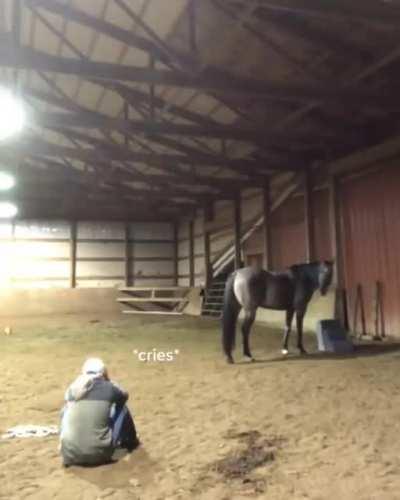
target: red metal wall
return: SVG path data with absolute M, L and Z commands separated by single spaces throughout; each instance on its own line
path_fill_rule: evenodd
M 349 294 L 351 325 L 353 320 L 355 300 L 355 290 L 358 283 L 362 285 L 367 323 L 367 331 L 374 333 L 374 304 L 375 284 L 378 279 L 383 285 L 383 298 L 386 333 L 394 335 L 400 335 L 400 169 L 396 166 L 359 178 L 343 182 L 340 189 L 342 223 L 343 251 L 345 274 L 345 284 Z
M 303 197 L 295 197 L 284 203 L 272 216 L 271 240 L 272 252 L 272 266 L 274 270 L 279 270 L 287 267 L 295 263 L 299 263 L 304 262 L 306 257 L 305 242 L 304 207 Z
M 304 213 L 304 198 L 299 196 L 288 200 L 272 215 L 271 221 L 272 259 L 273 269 L 278 270 L 283 269 L 293 264 L 298 263 L 305 262 L 306 257 Z M 328 259 L 331 258 L 331 245 L 329 219 L 329 199 L 327 190 L 315 191 L 313 196 L 314 212 L 314 218 L 315 256 L 316 260 Z M 263 238 L 262 229 L 260 229 L 249 238 L 245 245 L 244 251 L 246 255 L 263 254 Z

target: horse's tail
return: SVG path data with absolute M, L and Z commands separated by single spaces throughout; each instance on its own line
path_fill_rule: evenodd
M 232 350 L 235 344 L 236 328 L 236 323 L 241 307 L 234 293 L 234 282 L 236 273 L 232 273 L 228 279 L 225 286 L 222 316 L 222 328 L 223 332 L 222 341 L 224 353 L 230 360 Z

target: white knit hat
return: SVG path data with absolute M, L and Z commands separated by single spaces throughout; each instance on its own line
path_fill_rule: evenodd
M 82 369 L 82 373 L 85 374 L 89 374 L 102 375 L 106 372 L 106 368 L 104 362 L 99 358 L 88 358 L 83 365 Z

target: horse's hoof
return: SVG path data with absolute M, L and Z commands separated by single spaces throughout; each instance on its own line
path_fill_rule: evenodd
M 255 359 L 251 356 L 244 355 L 244 361 L 249 362 L 255 362 Z
M 227 357 L 226 360 L 228 364 L 234 364 L 234 361 L 232 357 Z
M 308 354 L 308 352 L 303 348 L 298 350 L 300 351 L 300 355 L 304 356 Z
M 289 354 L 289 351 L 286 349 L 282 349 L 281 352 L 281 354 L 285 356 Z

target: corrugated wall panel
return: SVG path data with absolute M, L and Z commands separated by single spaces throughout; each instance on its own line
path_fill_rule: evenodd
M 188 257 L 189 253 L 189 240 L 184 240 L 186 241 L 179 242 L 178 245 L 178 253 L 179 257 Z
M 69 282 L 70 266 L 69 255 L 70 224 L 65 221 L 26 221 L 22 220 L 15 222 L 8 248 L 10 266 L 8 270 L 8 278 L 1 285 L 17 288 L 38 288 L 65 287 Z
M 90 242 L 77 242 L 77 259 L 84 258 L 124 258 L 125 252 L 125 243 L 104 242 L 100 243 L 96 242 L 88 243 Z
M 13 227 L 12 223 L 8 222 L 0 222 L 0 239 L 7 238 L 11 238 L 13 234 Z
M 148 240 L 166 240 L 171 241 L 173 238 L 173 228 L 172 224 L 166 223 L 134 223 L 130 225 L 130 230 L 131 238 L 135 239 Z
M 179 223 L 178 232 L 178 239 L 182 239 L 189 238 L 189 224 L 188 222 L 184 222 L 180 224 Z
M 124 226 L 122 223 L 114 222 L 79 222 L 77 226 L 77 236 L 78 240 L 81 239 L 124 239 Z
M 0 271 L 0 287 L 35 288 L 66 287 L 70 285 L 71 265 L 71 224 L 66 221 L 33 221 L 18 221 L 14 224 L 5 222 L 0 223 L 0 250 L 2 258 L 2 265 Z M 113 287 L 125 283 L 125 224 L 117 222 L 77 222 L 77 241 L 76 286 L 81 287 Z M 130 228 L 130 264 L 132 276 L 139 274 L 141 282 L 145 281 L 148 286 L 161 282 L 165 285 L 172 285 L 174 268 L 173 261 L 173 225 L 163 223 L 131 223 Z
M 89 262 L 83 261 L 78 261 L 76 265 L 76 269 L 77 279 L 80 280 L 87 278 L 96 277 L 108 278 L 109 277 L 120 277 L 123 279 L 125 267 L 125 263 L 123 262 L 94 261 Z
M 70 226 L 68 222 L 62 221 L 25 221 L 21 220 L 15 222 L 14 234 L 16 239 L 57 239 L 69 239 L 70 235 Z
M 271 220 L 272 224 L 271 233 L 272 255 L 272 265 L 273 269 L 277 270 L 286 268 L 291 265 L 297 263 L 305 262 L 306 258 L 305 243 L 304 206 L 302 197 L 297 197 L 289 200 L 273 213 Z
M 52 242 L 30 241 L 15 241 L 12 245 L 15 258 L 18 259 L 54 259 L 63 258 L 69 260 L 70 252 L 70 246 L 68 242 L 64 242 L 56 241 Z
M 168 258 L 172 258 L 174 254 L 173 243 L 147 243 L 134 243 L 133 248 L 133 254 L 135 258 L 152 258 L 157 257 Z
M 387 333 L 394 335 L 400 335 L 400 310 L 399 306 L 400 288 L 400 195 L 400 170 L 395 166 L 367 176 L 347 181 L 341 187 L 343 245 L 345 268 L 345 281 L 350 297 L 350 320 L 353 316 L 355 300 L 355 291 L 357 284 L 361 284 L 364 295 L 368 331 L 374 334 L 374 298 L 375 284 L 377 280 L 383 282 L 385 324 Z
M 77 227 L 77 244 L 76 281 L 77 287 L 83 288 L 90 287 L 110 287 L 124 284 L 125 264 L 124 224 L 117 222 L 99 222 L 78 222 Z M 115 259 L 113 262 L 108 259 Z
M 164 261 L 135 261 L 135 274 L 140 273 L 144 275 L 153 275 L 172 276 L 174 270 L 174 266 L 172 260 L 168 260 Z
M 20 280 L 24 278 L 30 279 L 45 280 L 56 278 L 61 278 L 66 279 L 69 275 L 70 266 L 69 261 L 36 261 L 20 259 L 15 262 L 13 270 L 13 278 L 16 280 Z
M 203 254 L 204 252 L 204 237 L 203 235 L 195 238 L 194 239 L 194 253 L 197 254 Z

